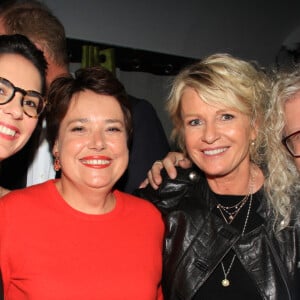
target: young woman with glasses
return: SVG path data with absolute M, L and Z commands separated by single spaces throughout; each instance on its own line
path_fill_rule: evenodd
M 45 88 L 45 77 L 47 65 L 43 53 L 34 46 L 25 36 L 19 35 L 2 35 L 0 38 L 0 162 L 19 151 L 27 142 L 36 128 L 38 122 L 38 118 L 43 111 L 46 102 L 44 98 Z M 0 192 L 1 197 L 9 191 L 1 187 Z

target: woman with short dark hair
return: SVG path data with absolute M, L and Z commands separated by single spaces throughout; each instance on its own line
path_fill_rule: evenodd
M 160 213 L 151 203 L 114 189 L 115 184 L 127 168 L 128 160 L 128 144 L 132 130 L 130 109 L 124 88 L 120 82 L 108 71 L 100 67 L 77 70 L 75 77 L 69 76 L 58 78 L 51 85 L 48 96 L 47 133 L 54 157 L 54 169 L 61 172 L 61 178 L 10 193 L 0 201 L 0 265 L 3 276 L 5 296 L 9 299 L 105 299 L 133 299 L 146 300 L 163 299 L 161 288 L 162 246 L 164 227 Z

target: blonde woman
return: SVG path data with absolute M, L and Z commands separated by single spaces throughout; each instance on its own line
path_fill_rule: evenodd
M 176 169 L 177 177 L 172 179 L 162 172 L 162 179 L 158 176 L 160 170 L 173 164 L 187 167 L 188 161 L 178 161 L 184 156 L 174 153 L 171 159 L 156 162 L 148 178 L 154 189 L 149 186 L 139 191 L 139 195 L 150 200 L 158 206 L 164 214 L 166 225 L 163 284 L 166 299 L 174 300 L 179 299 L 191 300 L 204 299 L 296 299 L 295 284 L 299 248 L 297 231 L 298 227 L 294 220 L 289 221 L 290 212 L 285 210 L 281 203 L 271 201 L 264 187 L 265 181 L 264 163 L 266 159 L 266 143 L 264 115 L 269 99 L 270 83 L 264 72 L 252 64 L 225 54 L 217 54 L 208 57 L 182 71 L 175 79 L 167 105 L 168 110 L 174 125 L 174 135 L 181 150 L 193 163 L 192 169 Z

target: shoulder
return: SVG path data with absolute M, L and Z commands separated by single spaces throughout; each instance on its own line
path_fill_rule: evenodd
M 25 206 L 29 203 L 43 198 L 43 195 L 49 195 L 49 192 L 53 191 L 55 188 L 54 184 L 54 180 L 49 180 L 49 181 L 39 184 L 35 185 L 25 188 L 12 191 L 3 197 L 1 198 L 0 202 L 2 206 L 16 206 L 20 208 Z
M 127 219 L 129 223 L 134 224 L 138 224 L 138 226 L 144 226 L 148 227 L 155 228 L 162 233 L 164 228 L 164 225 L 161 213 L 153 204 L 146 200 L 117 190 L 115 189 L 114 194 L 117 200 L 117 201 L 121 201 L 122 205 L 122 214 L 121 219 Z
M 291 217 L 291 223 L 299 228 L 300 228 L 300 192 L 298 188 L 297 191 L 295 191 L 291 197 L 291 204 L 292 208 Z
M 194 168 L 184 169 L 177 167 L 177 176 L 175 179 L 171 179 L 167 174 L 164 169 L 161 174 L 163 179 L 162 183 L 159 188 L 160 189 L 155 190 L 149 185 L 145 188 L 137 191 L 138 196 L 149 200 L 156 205 L 162 210 L 178 206 L 182 199 L 191 196 L 195 186 L 204 185 L 206 182 L 203 173 L 198 169 Z
M 39 218 L 42 211 L 45 211 L 45 206 L 46 208 L 51 200 L 49 196 L 51 192 L 52 193 L 48 186 L 52 183 L 47 182 L 41 184 L 18 190 L 13 191 L 8 194 L 0 199 L 0 228 L 7 228 L 7 225 L 12 226 L 22 226 L 26 224 L 30 224 L 35 217 Z M 53 188 L 54 190 L 54 185 L 52 182 Z
M 154 214 L 160 214 L 157 208 L 153 204 L 148 201 L 137 196 L 133 195 L 117 190 L 115 190 L 114 193 L 117 199 L 123 201 L 124 205 L 128 208 L 132 209 L 136 211 L 144 211 L 148 213 L 151 212 Z

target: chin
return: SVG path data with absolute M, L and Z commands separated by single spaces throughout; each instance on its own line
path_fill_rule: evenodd
M 203 171 L 207 177 L 222 177 L 227 175 L 231 172 L 228 173 L 228 171 L 222 170 L 218 170 L 215 168 L 211 169 L 213 168 L 208 169 L 206 168 L 202 168 Z
M 110 180 L 106 180 L 108 181 L 101 179 L 103 180 L 88 180 L 84 181 L 86 185 L 92 188 L 102 188 L 107 187 L 109 188 L 113 186 L 113 184 Z

